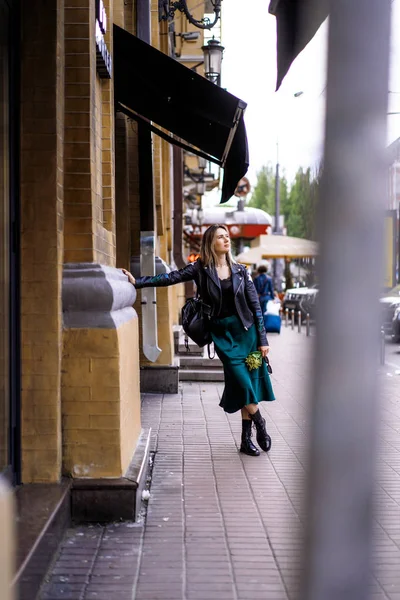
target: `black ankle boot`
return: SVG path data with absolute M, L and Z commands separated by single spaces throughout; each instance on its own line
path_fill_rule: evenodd
M 267 452 L 270 450 L 272 442 L 271 438 L 268 434 L 266 430 L 266 424 L 265 420 L 261 415 L 260 410 L 257 410 L 257 412 L 253 414 L 250 414 L 250 418 L 255 425 L 257 431 L 256 436 L 257 442 L 263 451 Z
M 259 456 L 260 454 L 259 450 L 255 446 L 252 442 L 251 438 L 252 420 L 242 420 L 242 431 L 240 452 L 244 453 L 251 456 Z

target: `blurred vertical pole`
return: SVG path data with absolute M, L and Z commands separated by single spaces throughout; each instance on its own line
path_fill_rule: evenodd
M 381 269 L 384 181 L 382 162 L 385 145 L 390 29 L 390 0 L 330 0 L 327 103 L 323 181 L 319 210 L 319 238 L 321 245 L 319 268 L 320 287 L 315 364 L 308 507 L 307 560 L 303 598 L 307 600 L 366 600 L 369 596 L 372 514 L 377 425 L 377 349 L 379 341 L 379 292 L 382 282 Z
M 277 158 L 276 163 L 275 186 L 275 222 L 274 233 L 280 233 L 280 183 L 279 160 L 279 144 L 277 141 Z
M 276 162 L 275 185 L 275 220 L 274 233 L 279 235 L 280 231 L 280 184 L 279 161 L 279 141 L 277 141 L 277 155 Z M 278 259 L 275 258 L 273 261 L 273 281 L 274 289 L 278 291 L 282 291 L 281 290 L 280 280 L 278 283 Z

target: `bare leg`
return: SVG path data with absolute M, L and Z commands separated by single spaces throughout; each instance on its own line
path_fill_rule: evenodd
M 245 407 L 241 409 L 241 412 L 242 420 L 250 420 L 250 418 L 248 410 Z
M 246 405 L 245 410 L 246 410 L 248 414 L 252 415 L 256 413 L 259 409 L 257 404 L 254 403 L 250 403 L 252 404 Z M 243 408 L 242 411 L 244 410 Z M 244 416 L 243 418 L 245 418 Z M 243 415 L 243 412 L 242 413 Z

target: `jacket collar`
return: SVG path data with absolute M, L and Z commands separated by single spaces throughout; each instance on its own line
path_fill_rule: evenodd
M 232 275 L 233 289 L 235 294 L 243 278 L 243 274 L 239 264 L 235 263 L 231 266 Z M 209 267 L 204 267 L 204 270 L 217 287 L 220 288 L 220 280 L 217 273 L 216 269 Z
M 220 282 L 216 269 L 212 267 L 206 267 L 208 266 L 204 267 L 204 271 L 205 271 L 207 275 L 215 284 L 219 289 L 220 287 Z
M 240 273 L 240 265 L 238 263 L 234 263 L 231 268 L 232 272 L 238 274 L 236 273 Z

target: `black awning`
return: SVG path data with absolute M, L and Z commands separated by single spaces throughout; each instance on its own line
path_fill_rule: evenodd
M 248 170 L 248 154 L 246 134 L 243 115 L 247 104 L 120 27 L 114 25 L 114 88 L 116 108 L 136 120 L 143 121 L 156 133 L 166 139 L 214 162 L 224 168 L 224 176 L 221 203 L 226 202 L 234 193 L 237 183 Z
M 327 0 L 271 0 L 269 7 L 269 12 L 276 16 L 277 26 L 277 84 L 276 89 L 278 90 L 292 63 L 298 55 L 312 39 L 321 25 L 328 15 L 328 4 Z

